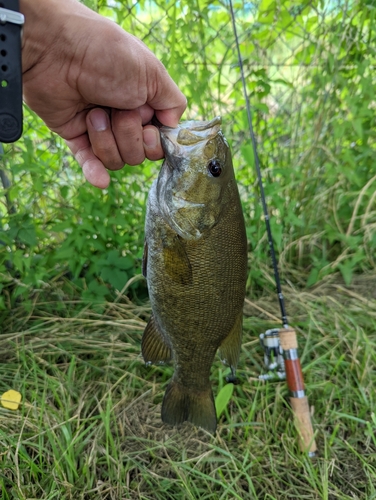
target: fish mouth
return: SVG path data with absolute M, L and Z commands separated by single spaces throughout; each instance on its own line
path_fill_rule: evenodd
M 166 154 L 177 154 L 180 150 L 181 147 L 188 146 L 193 146 L 200 142 L 207 141 L 216 136 L 220 130 L 221 124 L 221 117 L 216 117 L 210 121 L 198 122 L 194 120 L 182 122 L 175 128 L 168 127 L 164 126 L 159 129 L 160 131 L 162 146 Z

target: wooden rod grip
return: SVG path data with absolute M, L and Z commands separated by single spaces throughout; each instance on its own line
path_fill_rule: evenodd
M 297 396 L 294 392 L 303 391 L 305 390 L 303 376 L 301 366 L 299 359 L 292 360 L 288 359 L 285 359 L 285 364 L 286 378 L 288 389 L 293 393 L 292 396 Z

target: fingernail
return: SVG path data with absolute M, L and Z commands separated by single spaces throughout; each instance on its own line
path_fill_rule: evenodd
M 98 132 L 105 131 L 108 127 L 108 117 L 105 111 L 104 111 L 100 109 L 96 109 L 92 111 L 91 112 L 89 116 L 90 121 L 94 129 Z
M 158 146 L 158 133 L 156 129 L 154 128 L 147 128 L 143 130 L 143 139 L 144 145 L 148 148 L 154 148 Z

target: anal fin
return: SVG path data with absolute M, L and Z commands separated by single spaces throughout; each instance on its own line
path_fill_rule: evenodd
M 222 362 L 231 367 L 232 375 L 235 378 L 235 373 L 239 358 L 241 345 L 242 331 L 242 325 L 243 311 L 241 310 L 238 316 L 235 321 L 233 326 L 231 330 L 227 336 L 222 342 L 219 349 L 219 355 Z
M 172 356 L 170 347 L 167 346 L 160 331 L 153 315 L 152 315 L 144 331 L 141 344 L 141 350 L 145 363 L 154 363 L 152 364 L 164 363 L 170 361 Z

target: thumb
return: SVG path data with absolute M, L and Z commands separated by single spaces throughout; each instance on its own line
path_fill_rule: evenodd
M 155 114 L 158 120 L 164 125 L 171 127 L 177 127 L 179 121 L 187 106 L 187 99 L 167 72 L 167 71 L 161 62 L 156 68 L 157 74 L 152 75 L 148 75 L 148 80 L 151 84 L 148 88 L 148 98 L 147 103 L 155 110 Z

